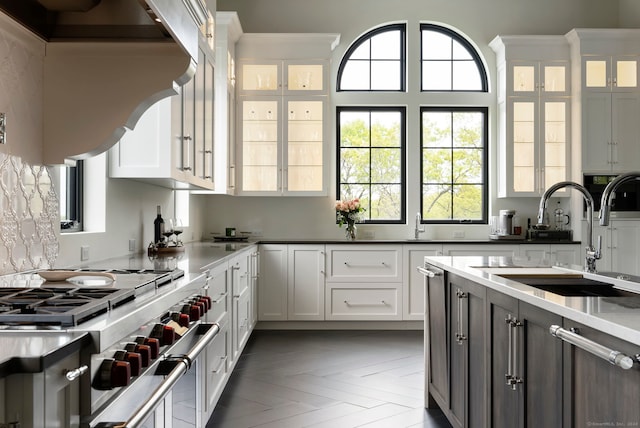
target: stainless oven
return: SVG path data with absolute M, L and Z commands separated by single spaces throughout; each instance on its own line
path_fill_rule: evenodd
M 203 397 L 202 399 L 205 362 L 205 350 L 219 332 L 219 325 L 212 323 L 198 323 L 192 325 L 185 333 L 166 353 L 163 358 L 159 359 L 116 397 L 109 401 L 100 411 L 93 415 L 87 425 L 92 428 L 119 427 L 133 428 L 138 427 L 151 428 L 149 427 L 203 426 L 206 421 L 201 421 Z

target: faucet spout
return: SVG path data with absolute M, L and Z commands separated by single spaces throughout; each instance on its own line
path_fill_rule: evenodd
M 425 228 L 420 228 L 421 219 L 421 215 L 419 211 L 416 215 L 415 220 L 415 224 L 414 237 L 415 239 L 419 239 L 419 234 L 425 232 Z
M 634 180 L 640 180 L 640 172 L 629 172 L 620 175 L 613 179 L 605 188 L 602 195 L 599 216 L 599 224 L 606 227 L 609 223 L 611 210 L 615 196 L 616 189 L 621 185 L 626 182 Z
M 582 195 L 585 201 L 587 208 L 586 220 L 587 224 L 587 237 L 588 245 L 586 249 L 585 264 L 584 269 L 589 272 L 596 273 L 595 261 L 601 257 L 601 238 L 598 239 L 598 248 L 594 247 L 593 242 L 593 212 L 594 202 L 592 196 L 585 187 L 577 183 L 570 181 L 563 181 L 550 186 L 544 193 L 540 200 L 538 215 L 538 224 L 542 224 L 544 220 L 544 216 L 550 196 L 561 188 L 568 187 L 578 190 Z M 603 198 L 604 201 L 604 193 Z

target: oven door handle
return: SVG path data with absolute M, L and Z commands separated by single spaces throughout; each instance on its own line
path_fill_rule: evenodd
M 199 355 L 211 342 L 221 329 L 217 323 L 202 323 L 193 327 L 200 329 L 209 328 L 206 332 L 186 354 L 182 355 L 167 356 L 167 359 L 173 359 L 179 361 L 159 386 L 154 391 L 150 397 L 134 413 L 125 423 L 113 425 L 119 428 L 135 428 L 141 425 L 158 406 L 173 387 L 189 369 L 193 360 L 194 362 Z

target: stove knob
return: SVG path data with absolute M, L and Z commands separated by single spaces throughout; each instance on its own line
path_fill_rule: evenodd
M 98 370 L 98 373 L 92 384 L 94 388 L 101 390 L 105 390 L 128 385 L 131 377 L 131 368 L 129 362 L 125 361 L 118 361 L 112 358 L 108 358 L 103 360 Z
M 115 352 L 114 358 L 115 360 L 128 362 L 130 364 L 131 372 L 131 376 L 139 376 L 142 368 L 142 358 L 140 354 L 136 352 L 132 352 L 121 350 Z
M 182 308 L 181 312 L 189 315 L 191 321 L 195 321 L 199 320 L 202 315 L 201 312 L 201 308 L 196 305 L 191 304 L 187 304 L 182 307 Z
M 202 301 L 196 298 L 192 300 L 192 304 L 198 306 L 200 309 L 200 316 L 202 317 L 206 312 L 206 304 Z
M 135 338 L 136 343 L 145 345 L 149 346 L 150 350 L 150 358 L 153 360 L 157 359 L 159 355 L 160 343 L 158 339 L 154 338 L 148 338 L 143 336 L 139 336 Z
M 206 314 L 211 307 L 211 303 L 210 298 L 208 298 L 205 296 L 200 296 L 198 301 L 202 303 L 204 307 L 204 311 Z
M 209 311 L 212 307 L 212 298 L 209 296 L 200 296 L 202 297 L 200 298 L 205 300 L 207 305 L 207 309 L 209 309 Z
M 155 338 L 159 340 L 161 346 L 170 345 L 174 343 L 175 339 L 175 330 L 171 327 L 167 326 L 163 324 L 156 324 L 153 328 L 150 337 Z
M 151 350 L 150 346 L 136 343 L 132 342 L 125 345 L 125 349 L 126 351 L 140 354 L 141 360 L 141 367 L 148 367 L 151 362 Z
M 184 314 L 179 312 L 175 312 L 171 313 L 171 319 L 177 323 L 182 327 L 189 327 L 190 318 L 188 314 Z

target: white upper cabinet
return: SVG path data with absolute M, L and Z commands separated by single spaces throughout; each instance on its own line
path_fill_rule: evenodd
M 568 179 L 570 170 L 570 116 L 571 98 L 569 44 L 563 36 L 498 36 L 489 44 L 496 53 L 498 66 L 499 131 L 498 136 L 498 193 L 499 197 L 539 197 L 551 185 Z M 557 191 L 556 196 L 568 195 L 566 190 Z
M 329 135 L 330 117 L 328 113 L 330 88 L 329 82 L 330 56 L 340 37 L 334 34 L 244 34 L 238 42 L 237 139 L 236 161 L 238 166 L 236 174 L 238 184 L 237 195 L 322 196 L 327 194 L 328 184 Z
M 213 146 L 214 132 L 214 63 L 213 54 L 202 37 L 197 68 L 194 77 L 178 89 L 178 95 L 162 99 L 150 107 L 141 117 L 133 130 L 127 132 L 109 152 L 109 170 L 111 178 L 132 178 L 175 189 L 213 189 L 214 150 Z
M 577 116 L 580 126 L 574 126 L 581 131 L 575 134 L 576 141 L 582 148 L 582 173 L 619 173 L 637 169 L 640 164 L 640 94 L 639 78 L 640 66 L 640 30 L 632 29 L 580 29 L 569 32 L 566 37 L 570 41 L 572 59 L 577 75 L 576 82 L 580 82 L 581 93 L 577 105 L 581 106 L 582 112 Z

